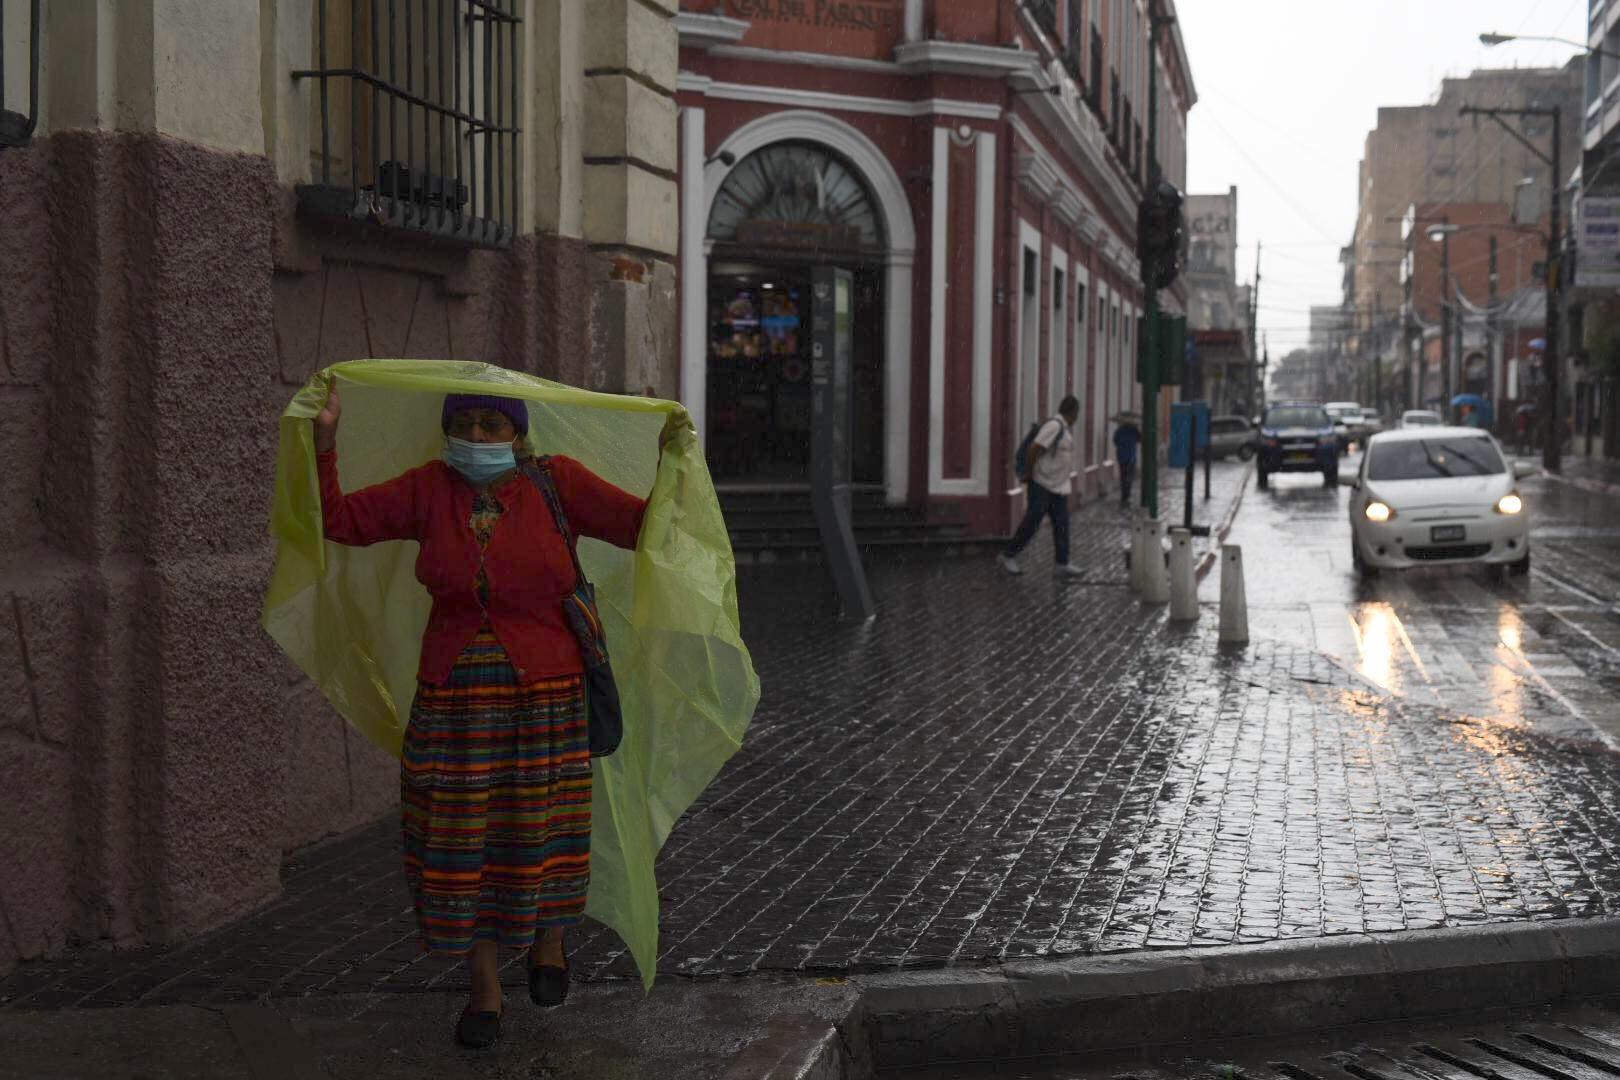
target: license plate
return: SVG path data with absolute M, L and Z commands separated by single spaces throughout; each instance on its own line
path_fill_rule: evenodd
M 1314 457 L 1310 453 L 1300 452 L 1286 454 L 1286 460 L 1291 463 L 1302 463 L 1311 461 Z
M 1461 525 L 1443 525 L 1431 527 L 1431 541 L 1438 542 L 1463 540 L 1465 536 L 1465 527 Z

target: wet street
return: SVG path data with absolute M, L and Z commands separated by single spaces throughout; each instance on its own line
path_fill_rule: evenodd
M 1620 497 L 1534 479 L 1523 486 L 1535 517 L 1533 575 L 1493 586 L 1479 570 L 1425 570 L 1358 583 L 1351 573 L 1343 489 L 1324 489 L 1314 476 L 1284 477 L 1263 493 L 1244 466 L 1224 464 L 1194 514 L 1244 545 L 1252 641 L 1245 649 L 1217 646 L 1214 572 L 1199 624 L 1183 628 L 1126 589 L 1122 558 L 1130 517 L 1111 503 L 1089 503 L 1074 518 L 1075 558 L 1088 573 L 1073 583 L 1054 577 L 1045 533 L 1027 551 L 1023 577 L 1008 577 L 988 557 L 878 561 L 870 569 L 880 617 L 866 625 L 827 617 L 825 582 L 796 568 L 760 568 L 739 583 L 744 624 L 765 692 L 743 748 L 674 831 L 658 863 L 663 909 L 661 970 L 672 975 L 860 972 L 1603 915 L 1620 913 L 1620 760 L 1599 732 L 1618 730 L 1614 538 L 1620 535 Z M 15 1007 L 228 1001 L 250 996 L 456 988 L 465 969 L 419 953 L 399 864 L 396 823 L 389 821 L 294 855 L 284 867 L 284 898 L 256 915 L 183 949 L 92 955 L 22 968 L 0 983 L 0 1002 Z M 628 978 L 630 962 L 612 934 L 589 925 L 572 936 L 577 979 Z
M 1416 702 L 1439 705 L 1502 727 L 1576 739 L 1620 736 L 1620 498 L 1536 475 L 1520 483 L 1532 515 L 1532 574 L 1493 584 L 1482 567 L 1424 568 L 1382 574 L 1363 583 L 1353 570 L 1347 510 L 1349 488 L 1324 489 L 1315 473 L 1274 476 L 1269 491 L 1251 489 L 1228 542 L 1244 547 L 1251 629 L 1257 635 L 1310 646 L 1340 660 L 1383 691 Z M 1201 599 L 1218 601 L 1218 574 L 1204 581 Z M 1359 453 L 1341 462 L 1342 476 L 1359 468 Z

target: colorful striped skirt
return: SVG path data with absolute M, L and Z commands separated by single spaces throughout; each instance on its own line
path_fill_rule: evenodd
M 532 945 L 538 927 L 568 926 L 581 920 L 589 880 L 592 774 L 582 676 L 570 675 L 521 685 L 502 645 L 487 624 L 459 658 L 443 686 L 419 685 L 402 746 L 401 780 L 404 865 L 425 949 L 461 955 L 476 941 L 491 940 L 514 950 Z

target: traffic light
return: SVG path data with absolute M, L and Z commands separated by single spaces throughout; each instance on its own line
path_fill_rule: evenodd
M 1149 190 L 1139 208 L 1138 223 L 1137 254 L 1143 266 L 1144 280 L 1149 287 L 1159 289 L 1168 287 L 1178 276 L 1183 255 L 1184 220 L 1183 215 L 1183 196 L 1173 184 L 1160 178 Z

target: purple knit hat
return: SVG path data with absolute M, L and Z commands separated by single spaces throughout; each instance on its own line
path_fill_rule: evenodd
M 473 409 L 488 409 L 500 412 L 510 420 L 518 434 L 526 435 L 530 427 L 526 403 L 517 399 L 493 395 L 463 394 L 450 394 L 445 397 L 441 415 L 441 430 L 447 432 L 453 415 L 458 412 Z

